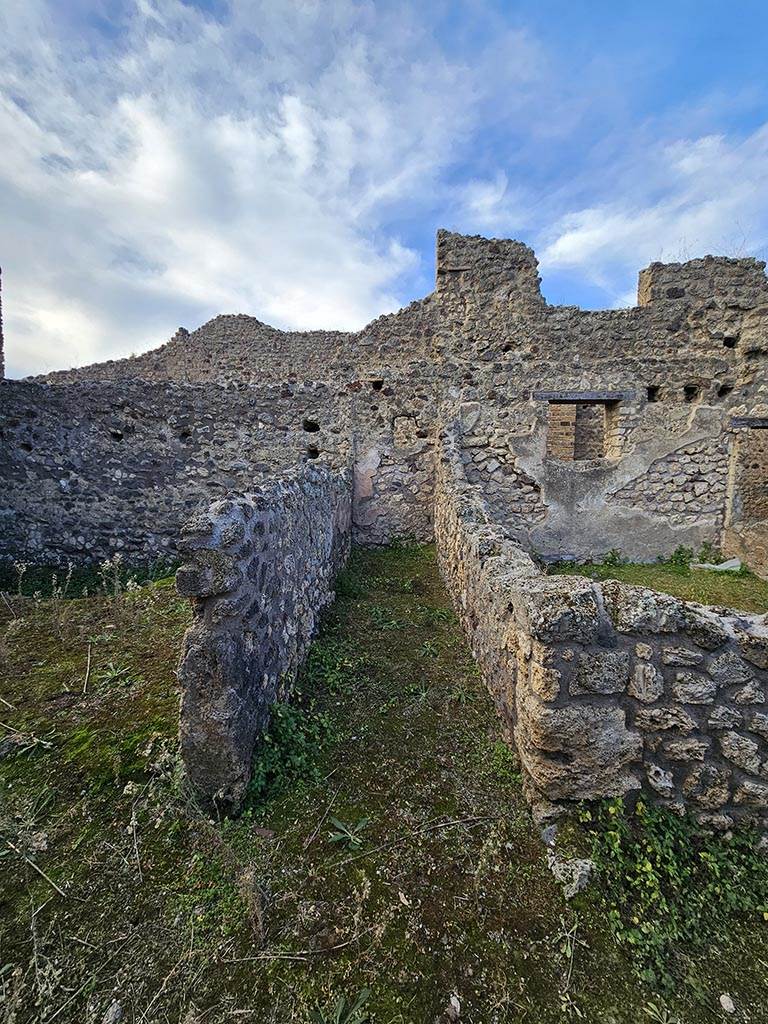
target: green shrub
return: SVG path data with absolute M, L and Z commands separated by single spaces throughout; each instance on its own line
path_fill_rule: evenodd
M 675 986 L 675 952 L 699 948 L 725 935 L 729 916 L 739 913 L 768 920 L 768 860 L 756 850 L 756 836 L 744 830 L 727 838 L 701 834 L 687 818 L 680 818 L 665 809 L 639 801 L 633 815 L 626 814 L 621 800 L 613 800 L 580 814 L 591 841 L 591 855 L 598 868 L 602 892 L 609 904 L 608 919 L 618 940 L 630 954 L 641 977 L 651 985 L 668 990 Z
M 666 561 L 667 564 L 683 567 L 688 567 L 694 559 L 694 552 L 692 548 L 680 545 L 669 555 Z
M 616 548 L 612 548 L 604 555 L 601 561 L 601 565 L 616 567 L 628 564 L 628 559 L 622 555 L 620 549 Z
M 318 755 L 328 740 L 331 732 L 331 723 L 328 714 L 316 712 L 312 703 L 305 707 L 297 704 L 277 703 L 272 708 L 269 726 L 260 743 L 254 763 L 252 776 L 248 789 L 248 802 L 260 802 L 285 790 L 288 785 L 301 781 L 318 781 L 320 777 Z

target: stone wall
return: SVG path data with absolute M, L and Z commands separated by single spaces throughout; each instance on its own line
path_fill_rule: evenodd
M 689 810 L 701 824 L 722 830 L 740 821 L 768 831 L 768 631 L 761 618 L 707 608 L 615 581 L 599 583 L 576 576 L 546 576 L 494 516 L 478 487 L 466 481 L 457 434 L 450 432 L 443 439 L 437 474 L 435 528 L 441 569 L 473 651 L 495 701 L 507 733 L 519 752 L 528 794 L 540 816 L 554 811 L 558 802 L 635 794 L 642 787 L 651 798 L 677 811 Z
M 2 381 L 0 392 L 0 558 L 50 562 L 103 560 L 118 551 L 134 562 L 173 558 L 180 525 L 194 510 L 208 505 L 214 497 L 246 492 L 275 472 L 316 459 L 334 466 L 345 465 L 356 455 L 354 536 L 362 544 L 382 544 L 405 534 L 426 541 L 432 534 L 433 394 L 417 382 L 391 375 L 386 385 L 378 381 L 292 382 L 277 385 L 183 384 L 167 381 L 83 381 L 63 386 L 36 382 Z
M 320 456 L 332 463 L 347 464 L 351 442 L 345 391 L 337 394 L 321 383 L 277 388 L 135 382 L 84 382 L 63 387 L 6 380 L 0 386 L 0 556 L 39 561 L 91 561 L 120 552 L 133 562 L 172 557 L 181 523 L 196 509 L 227 493 L 249 491 L 259 481 L 285 467 Z M 322 427 L 309 433 L 303 426 L 310 417 Z
M 247 490 L 257 472 L 316 457 L 334 464 L 352 451 L 355 471 L 354 531 L 360 543 L 379 544 L 401 534 L 427 539 L 432 530 L 433 444 L 439 424 L 474 409 L 475 424 L 463 434 L 463 457 L 473 482 L 482 483 L 494 515 L 545 557 L 595 558 L 616 547 L 632 559 L 654 559 L 679 547 L 720 543 L 768 574 L 768 522 L 754 518 L 754 502 L 738 492 L 744 476 L 734 418 L 768 416 L 768 280 L 759 261 L 710 258 L 679 264 L 655 264 L 641 273 L 638 308 L 594 312 L 548 305 L 542 296 L 535 255 L 521 242 L 438 232 L 436 292 L 353 333 L 280 331 L 247 316 L 222 316 L 142 356 L 49 375 L 43 383 L 14 382 L 1 396 L 0 474 L 10 482 L 0 506 L 0 556 L 88 557 L 124 547 L 132 553 L 167 551 L 185 513 L 220 492 Z M 571 409 L 574 433 L 559 437 L 549 420 L 552 411 L 565 415 Z M 142 410 L 130 438 L 123 428 L 123 403 Z M 190 435 L 176 436 L 177 408 L 195 422 Z M 747 489 L 754 496 L 761 488 L 759 475 Z
M 250 779 L 255 746 L 269 719 L 271 705 L 288 694 L 317 628 L 320 613 L 333 599 L 334 578 L 348 557 L 351 540 L 351 487 L 349 471 L 308 466 L 265 484 L 248 495 L 218 501 L 186 523 L 180 547 L 185 560 L 176 577 L 179 592 L 192 598 L 195 617 L 184 641 L 179 677 L 182 687 L 180 735 L 186 774 L 197 798 L 209 808 L 228 811 L 239 807 Z

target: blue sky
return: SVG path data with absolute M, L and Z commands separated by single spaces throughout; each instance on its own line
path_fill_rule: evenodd
M 550 302 L 605 308 L 633 304 L 637 271 L 653 259 L 678 260 L 711 253 L 768 256 L 768 4 L 747 0 L 736 5 L 710 0 L 539 2 L 352 2 L 348 0 L 5 0 L 0 11 L 0 260 L 3 270 L 7 372 L 13 376 L 126 355 L 162 344 L 180 324 L 192 329 L 219 312 L 247 312 L 283 328 L 355 328 L 432 290 L 436 228 L 519 238 L 534 247 L 540 260 L 544 294 Z

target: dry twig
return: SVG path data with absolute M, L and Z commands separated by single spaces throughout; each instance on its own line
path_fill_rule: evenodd
M 89 681 L 91 672 L 92 656 L 92 642 L 89 640 L 87 651 L 87 660 L 86 671 L 82 693 L 86 695 Z

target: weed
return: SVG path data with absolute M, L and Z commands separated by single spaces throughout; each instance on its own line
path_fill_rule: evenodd
M 688 567 L 694 559 L 694 552 L 692 548 L 680 544 L 668 557 L 666 560 L 662 559 L 663 563 L 675 566 Z
M 620 549 L 612 548 L 605 554 L 601 560 L 601 565 L 614 567 L 627 564 L 628 559 L 622 555 Z
M 698 562 L 712 564 L 719 564 L 724 561 L 724 557 L 718 548 L 709 541 L 705 541 L 701 546 L 696 559 Z
M 386 631 L 403 629 L 405 624 L 402 620 L 392 617 L 388 610 L 378 605 L 373 605 L 370 610 L 370 617 L 371 623 L 376 629 L 380 629 Z
M 455 617 L 451 609 L 443 607 L 435 606 L 420 605 L 417 609 L 422 618 L 425 625 L 436 626 L 454 622 Z
M 484 752 L 484 758 L 488 772 L 501 781 L 521 784 L 522 778 L 516 753 L 511 746 L 502 740 L 497 740 L 491 745 L 489 758 Z
M 609 906 L 608 919 L 618 940 L 629 953 L 643 981 L 668 992 L 675 987 L 674 954 L 679 948 L 701 948 L 725 935 L 728 916 L 738 912 L 757 917 L 766 912 L 765 894 L 768 889 L 768 861 L 757 852 L 754 837 L 748 832 L 737 832 L 729 839 L 700 834 L 687 818 L 679 818 L 666 809 L 638 802 L 634 815 L 626 814 L 621 800 L 613 800 L 580 814 L 591 838 L 591 855 L 598 867 Z
M 364 841 L 361 833 L 370 825 L 370 818 L 361 818 L 356 823 L 348 825 L 335 817 L 331 816 L 330 821 L 334 829 L 329 835 L 329 842 L 343 844 L 347 850 L 356 850 L 362 847 Z
M 269 727 L 262 739 L 254 763 L 252 776 L 248 789 L 249 802 L 259 802 L 284 791 L 289 784 L 298 781 L 317 781 L 320 777 L 318 754 L 330 738 L 331 722 L 328 714 L 317 712 L 311 703 L 305 707 L 298 704 L 277 703 L 272 707 Z
M 318 1008 L 312 1015 L 311 1019 L 314 1024 L 367 1024 L 371 1019 L 369 1015 L 363 1012 L 363 1008 L 370 996 L 370 990 L 363 989 L 352 1002 L 348 1002 L 345 997 L 340 997 L 329 1011 L 323 1011 Z
M 348 645 L 331 634 L 325 633 L 311 647 L 303 672 L 303 677 L 307 685 L 314 690 L 324 689 L 333 694 L 350 692 L 356 684 L 364 680 L 367 675 L 368 659 L 350 652 Z
M 422 645 L 421 649 L 424 656 L 431 658 L 437 658 L 439 655 L 439 646 L 437 641 L 433 639 L 426 639 Z
M 130 671 L 127 667 L 115 665 L 111 660 L 97 675 L 97 681 L 111 685 L 118 683 L 128 684 L 132 681 L 130 678 Z
M 654 1002 L 649 1002 L 644 1008 L 645 1014 L 656 1024 L 679 1024 L 679 1018 L 670 1012 L 668 1008 L 661 1004 Z

